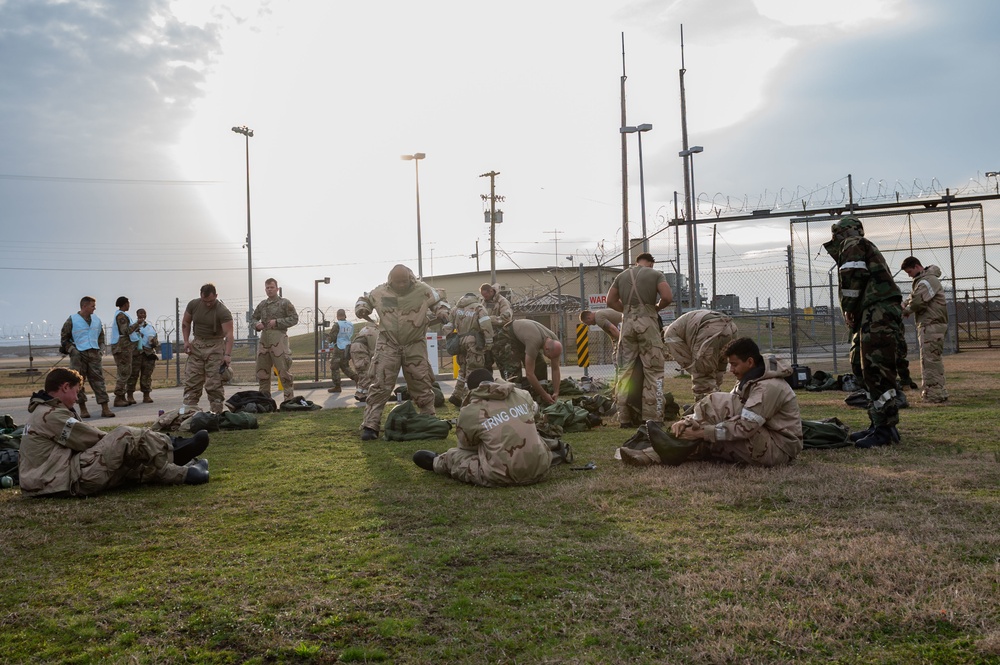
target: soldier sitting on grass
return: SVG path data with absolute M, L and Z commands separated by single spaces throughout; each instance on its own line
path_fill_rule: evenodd
M 54 368 L 47 374 L 43 390 L 32 395 L 29 407 L 30 414 L 20 446 L 19 465 L 20 487 L 24 495 L 36 497 L 89 496 L 128 482 L 150 482 L 164 484 L 203 484 L 209 481 L 208 460 L 194 460 L 209 446 L 208 432 L 203 430 L 188 439 L 172 439 L 164 434 L 147 429 L 122 426 L 108 433 L 80 421 L 73 408 L 83 380 L 81 374 L 72 369 Z
M 623 463 L 638 466 L 663 463 L 677 465 L 697 452 L 697 456 L 768 467 L 786 464 L 793 460 L 804 447 L 800 411 L 795 394 L 785 379 L 792 371 L 787 363 L 772 356 L 765 361 L 753 339 L 743 337 L 730 342 L 724 351 L 737 382 L 731 393 L 715 392 L 707 395 L 696 403 L 692 414 L 672 424 L 669 433 L 650 420 L 647 424 L 650 447 L 638 450 L 628 447 L 619 448 Z

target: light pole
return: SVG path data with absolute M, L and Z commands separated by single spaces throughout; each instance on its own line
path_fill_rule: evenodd
M 704 151 L 703 146 L 693 146 L 677 154 L 684 159 L 685 185 L 685 209 L 687 214 L 688 224 L 689 264 L 689 306 L 693 308 L 700 308 L 700 283 L 698 269 L 697 228 L 695 224 L 696 219 L 694 178 L 693 155 Z
M 418 266 L 418 277 L 423 278 L 422 265 L 422 252 L 419 191 L 419 161 L 426 157 L 425 153 L 416 153 L 408 155 L 401 155 L 401 159 L 406 160 L 413 160 L 415 165 L 416 185 L 416 210 L 417 232 Z
M 642 147 L 642 134 L 653 129 L 651 124 L 646 123 L 635 126 L 626 126 L 620 128 L 620 133 L 624 134 L 633 133 L 637 133 L 638 137 L 638 144 L 640 175 L 640 193 L 642 224 L 642 233 L 643 253 L 649 252 L 646 222 L 645 202 L 644 195 L 644 177 Z
M 252 260 L 251 237 L 250 194 L 249 149 L 249 138 L 254 136 L 253 130 L 244 125 L 239 127 L 232 127 L 232 131 L 245 136 L 246 150 L 246 171 L 247 193 L 247 225 L 246 246 L 248 254 L 248 308 L 247 312 L 248 338 L 251 339 L 255 337 L 255 332 L 251 324 L 252 314 L 254 307 L 254 303 L 252 293 Z
M 318 382 L 319 378 L 319 346 L 320 348 L 319 338 L 320 330 L 318 300 L 318 287 L 320 283 L 330 284 L 330 277 L 315 280 L 314 292 L 315 296 L 314 303 L 314 346 L 315 374 L 314 381 Z

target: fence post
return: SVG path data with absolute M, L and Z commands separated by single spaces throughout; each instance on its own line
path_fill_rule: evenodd
M 787 245 L 787 252 L 788 279 L 789 299 L 789 314 L 791 355 L 791 359 L 793 366 L 798 364 L 797 316 L 796 309 L 796 291 L 794 269 L 794 263 L 792 245 Z

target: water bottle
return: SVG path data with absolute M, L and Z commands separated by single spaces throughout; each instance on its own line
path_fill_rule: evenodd
M 5 475 L 5 476 L 0 477 L 0 486 L 4 489 L 12 488 L 14 485 L 13 477 Z

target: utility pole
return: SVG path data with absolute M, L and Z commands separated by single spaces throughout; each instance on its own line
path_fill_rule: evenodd
M 622 246 L 623 268 L 627 270 L 630 266 L 630 243 L 628 225 L 628 168 L 626 135 L 621 132 L 622 176 L 622 232 L 623 242 Z M 626 81 L 624 32 L 622 32 L 622 75 L 620 79 L 620 92 L 621 118 L 620 127 L 627 127 L 625 85 Z
M 477 274 L 480 270 L 480 266 L 479 259 L 480 258 L 479 249 L 478 244 L 479 246 L 478 238 L 475 242 L 476 250 L 474 254 L 469 257 L 471 258 L 475 258 L 476 262 L 476 270 Z
M 495 171 L 482 174 L 478 177 L 490 177 L 490 195 L 480 195 L 483 201 L 489 200 L 490 204 L 489 219 L 487 220 L 490 225 L 490 247 L 491 269 L 491 284 L 496 283 L 495 246 L 495 225 L 502 222 L 502 211 L 497 211 L 496 206 L 497 201 L 503 202 L 506 198 L 495 195 L 495 179 L 500 173 Z M 498 212 L 500 216 L 498 220 Z

